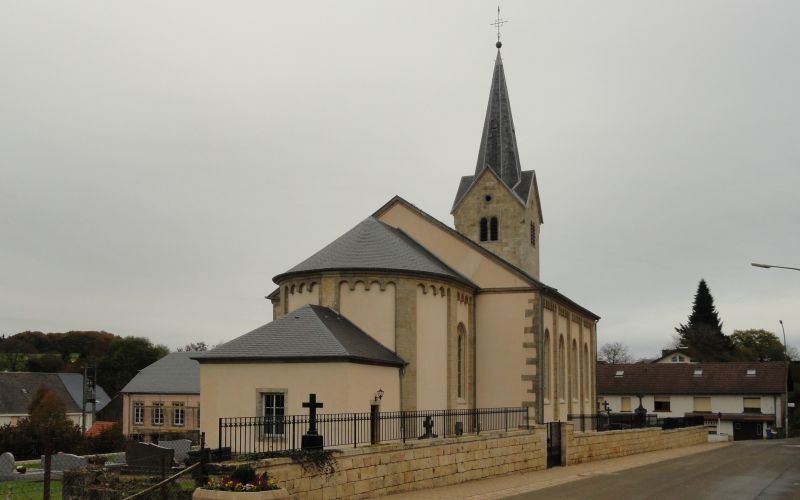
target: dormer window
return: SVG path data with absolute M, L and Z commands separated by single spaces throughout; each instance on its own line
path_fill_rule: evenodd
M 614 377 L 621 378 L 624 376 L 624 370 L 617 370 Z
M 702 368 L 698 368 L 696 369 L 695 369 L 693 374 L 695 378 L 696 377 L 699 377 L 703 375 L 703 370 Z
M 746 374 L 746 376 L 751 377 L 757 376 L 756 375 L 756 369 L 747 369 Z

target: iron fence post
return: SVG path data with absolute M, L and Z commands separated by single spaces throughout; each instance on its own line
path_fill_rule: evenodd
M 504 407 L 504 416 L 505 430 L 507 433 L 508 429 L 508 408 L 506 407 Z
M 218 448 L 222 448 L 222 418 L 218 418 Z

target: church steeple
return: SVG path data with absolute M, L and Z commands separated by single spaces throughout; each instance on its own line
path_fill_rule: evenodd
M 534 278 L 539 278 L 539 263 L 540 231 L 543 220 L 536 178 L 533 170 L 521 171 L 520 162 L 502 58 L 500 53 L 501 43 L 498 38 L 497 53 L 488 102 L 474 175 L 461 177 L 452 210 L 456 230 L 509 262 L 526 271 Z
M 497 175 L 510 189 L 514 189 L 521 180 L 521 170 L 509 98 L 500 50 L 501 43 L 497 41 L 498 50 L 494 68 L 491 88 L 480 144 L 475 173 L 477 177 L 484 168 L 491 168 Z

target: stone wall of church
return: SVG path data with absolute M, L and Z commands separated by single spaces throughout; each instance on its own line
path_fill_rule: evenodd
M 595 390 L 595 355 L 596 339 L 594 322 L 552 299 L 545 298 L 543 305 L 543 322 L 544 332 L 541 362 L 543 378 L 543 399 L 544 421 L 566 421 L 569 414 L 586 414 L 594 412 Z
M 526 208 L 489 169 L 485 169 L 478 180 L 453 213 L 455 226 L 457 231 L 527 272 L 535 278 L 539 278 L 540 219 L 536 200 L 532 198 Z M 480 241 L 480 220 L 484 218 L 498 217 L 498 241 Z M 531 224 L 534 224 L 535 243 L 531 243 Z

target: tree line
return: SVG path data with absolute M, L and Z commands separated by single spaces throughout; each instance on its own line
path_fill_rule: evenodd
M 795 349 L 786 347 L 775 333 L 762 329 L 734 330 L 731 335 L 727 335 L 722 331 L 723 323 L 720 318 L 709 288 L 705 280 L 701 279 L 694 297 L 691 312 L 686 323 L 675 328 L 676 333 L 670 348 L 683 350 L 693 361 L 708 362 L 726 362 L 730 361 L 751 362 L 784 361 L 792 359 L 800 359 L 800 353 Z M 627 345 L 621 342 L 612 342 L 603 345 L 598 351 L 598 359 L 610 363 L 633 363 L 634 359 Z
M 82 373 L 85 366 L 96 366 L 98 383 L 111 397 L 117 394 L 139 371 L 169 353 L 169 349 L 163 345 L 154 345 L 150 340 L 140 337 L 123 337 L 104 331 L 73 331 L 62 333 L 46 333 L 35 331 L 27 331 L 8 336 L 0 336 L 0 371 L 23 371 L 55 373 L 60 372 Z

